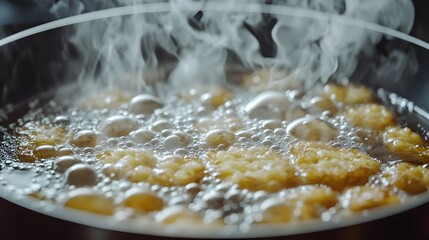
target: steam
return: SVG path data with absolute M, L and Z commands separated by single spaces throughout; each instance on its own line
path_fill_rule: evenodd
M 383 36 L 379 33 L 338 23 L 329 18 L 315 18 L 259 13 L 258 1 L 216 1 L 170 0 L 170 11 L 110 18 L 79 24 L 69 41 L 80 51 L 82 60 L 75 66 L 75 70 L 80 72 L 79 81 L 83 84 L 90 82 L 95 85 L 117 86 L 138 91 L 147 90 L 157 91 L 157 86 L 164 85 L 171 89 L 186 88 L 197 85 L 223 84 L 227 82 L 226 69 L 237 62 L 245 68 L 265 68 L 275 73 L 287 68 L 291 75 L 271 75 L 267 87 L 285 91 L 289 81 L 296 79 L 305 79 L 300 90 L 304 90 L 319 82 L 325 82 L 333 78 L 340 80 L 349 78 L 358 67 L 359 59 L 375 56 L 375 46 L 379 43 Z M 414 18 L 414 8 L 410 0 L 319 0 L 307 1 L 280 0 L 271 2 L 272 6 L 285 5 L 328 13 L 375 23 L 406 32 L 410 31 Z M 384 56 L 385 61 L 376 72 L 377 77 L 384 76 L 388 68 L 405 69 L 414 58 L 407 53 L 394 50 L 390 55 Z M 65 1 L 51 10 L 55 12 L 66 8 L 67 3 L 72 4 L 75 11 L 85 11 L 84 5 Z M 173 63 L 167 81 L 163 79 L 166 75 L 158 70 L 166 60 Z M 209 11 L 212 5 L 220 6 L 226 11 Z M 251 10 L 239 12 L 243 5 L 254 6 Z M 133 0 L 131 4 L 140 4 L 154 1 Z M 132 1 L 117 1 L 119 6 L 128 4 Z M 263 51 L 268 47 L 272 48 L 270 52 Z M 375 71 L 373 67 L 365 72 Z

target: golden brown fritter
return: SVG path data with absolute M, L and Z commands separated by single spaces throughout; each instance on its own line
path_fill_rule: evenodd
M 399 197 L 394 193 L 388 189 L 378 186 L 356 186 L 358 187 L 353 187 L 347 190 L 341 197 L 342 207 L 346 209 L 357 212 L 382 206 L 392 204 L 399 203 L 400 201 Z
M 110 164 L 108 169 L 104 171 L 106 175 L 115 178 L 125 177 L 132 182 L 147 182 L 151 184 L 158 184 L 164 186 L 184 186 L 189 183 L 198 182 L 203 178 L 205 168 L 199 158 L 174 156 L 161 160 L 157 160 L 150 151 L 130 150 L 119 150 L 112 152 L 106 152 L 98 157 L 103 164 Z
M 219 174 L 219 178 L 225 181 L 240 185 L 239 188 L 248 189 L 252 191 L 263 190 L 270 192 L 274 192 L 284 188 L 292 187 L 298 184 L 295 167 L 291 164 L 290 159 L 274 151 L 261 147 L 256 147 L 251 149 L 233 148 L 227 151 L 211 152 L 208 156 L 208 160 L 213 166 L 215 171 Z
M 62 154 L 57 151 L 56 146 L 65 143 L 70 137 L 70 132 L 65 128 L 61 126 L 52 126 L 38 122 L 29 122 L 24 125 L 15 129 L 17 136 L 16 140 L 17 148 L 17 157 L 20 161 L 25 162 L 33 162 L 38 159 L 42 159 L 56 156 Z
M 369 103 L 373 102 L 374 94 L 372 90 L 367 87 L 363 86 L 353 85 L 344 86 L 332 84 L 327 84 L 329 85 L 324 86 L 322 95 L 326 98 L 338 103 L 346 104 L 347 105 L 356 104 Z
M 355 149 L 342 149 L 331 146 L 327 144 L 315 142 L 299 142 L 290 146 L 290 150 L 294 157 L 296 164 L 302 171 L 301 176 L 306 184 L 324 184 L 329 186 L 336 190 L 340 190 L 352 186 L 362 185 L 366 183 L 370 176 L 380 171 L 380 164 L 374 159 L 368 155 Z
M 418 194 L 427 191 L 429 188 L 429 169 L 419 166 L 414 165 L 409 163 L 398 163 L 385 169 L 382 174 L 383 180 L 388 184 L 393 186 L 410 194 Z
M 331 188 L 324 186 L 303 186 L 298 188 L 290 190 L 284 199 L 268 199 L 261 204 L 262 216 L 261 223 L 273 223 L 286 222 L 296 220 L 302 220 L 318 218 L 325 211 L 329 208 L 334 206 L 338 201 L 336 194 Z
M 87 188 L 79 188 L 74 190 L 67 195 L 64 200 L 64 206 L 80 210 L 94 213 L 104 215 L 111 215 L 115 212 L 115 207 L 113 201 L 102 194 L 96 192 L 91 189 Z
M 382 105 L 376 104 L 363 104 L 354 106 L 345 109 L 344 116 L 349 123 L 354 126 L 376 130 L 383 130 L 387 127 L 391 126 L 395 124 L 395 117 L 393 113 L 389 109 Z
M 383 137 L 383 142 L 387 149 L 392 153 L 402 158 L 406 161 L 410 161 L 424 164 L 425 163 L 429 163 L 429 148 L 420 135 L 414 132 L 410 129 L 406 127 L 405 128 L 397 127 L 390 127 L 384 132 Z

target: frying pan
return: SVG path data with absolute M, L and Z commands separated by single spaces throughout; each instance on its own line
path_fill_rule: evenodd
M 423 213 L 428 213 L 429 193 L 424 193 L 411 198 L 407 202 L 400 205 L 380 208 L 325 222 L 321 221 L 310 221 L 286 224 L 257 226 L 247 229 L 227 228 L 223 229 L 186 231 L 174 230 L 153 225 L 141 225 L 88 214 L 28 199 L 5 185 L 1 185 L 0 190 L 1 204 L 6 214 L 1 216 L 0 225 L 7 226 L 6 235 L 11 236 L 37 235 L 42 229 L 43 235 L 65 234 L 61 238 L 115 239 L 119 238 L 138 239 L 169 237 L 196 238 L 228 238 L 289 237 L 302 238 L 320 236 L 333 236 L 329 233 L 346 238 L 353 238 L 358 234 L 365 236 L 375 229 L 380 226 L 387 226 L 395 234 L 395 226 L 404 222 L 403 218 L 412 218 L 417 216 L 421 219 L 407 219 L 409 226 L 422 226 L 422 221 L 429 221 L 428 217 Z M 3 87 L 1 99 L 2 109 L 0 113 L 1 124 L 4 126 L 22 116 L 32 105 L 42 105 L 54 96 L 64 92 L 64 86 L 76 86 L 75 80 L 79 78 L 79 70 L 67 68 L 73 63 L 78 63 L 83 54 L 66 42 L 77 25 L 112 18 L 121 18 L 136 14 L 144 14 L 169 11 L 169 4 L 158 3 L 139 6 L 115 8 L 74 16 L 44 24 L 22 31 L 0 40 L 0 83 Z M 427 130 L 429 126 L 428 101 L 423 97 L 412 93 L 417 92 L 421 93 L 421 89 L 416 90 L 414 86 L 423 86 L 428 73 L 423 65 L 429 58 L 429 44 L 404 33 L 375 24 L 344 17 L 302 9 L 296 9 L 284 6 L 277 6 L 249 4 L 238 9 L 225 9 L 219 4 L 207 4 L 202 11 L 215 12 L 230 11 L 234 12 L 265 13 L 275 16 L 285 16 L 293 18 L 304 18 L 311 21 L 325 21 L 377 34 L 381 42 L 376 47 L 376 53 L 369 56 L 359 56 L 359 61 L 355 71 L 350 76 L 351 80 L 363 83 L 377 90 L 380 101 L 394 109 L 400 120 L 427 138 Z M 393 84 L 385 80 L 376 69 L 383 66 L 383 62 L 388 61 L 394 52 L 404 53 L 410 60 L 400 69 L 392 68 L 388 76 L 398 75 L 402 78 Z M 171 56 L 164 56 L 160 53 L 159 58 L 161 67 L 168 73 L 171 68 Z M 225 70 L 231 74 L 249 71 L 248 67 L 240 65 Z M 191 6 L 181 11 L 198 12 L 202 6 Z M 262 48 L 270 48 L 271 41 L 260 42 Z M 418 236 L 428 236 L 424 230 L 416 230 Z M 268 49 L 266 55 L 271 55 Z M 373 220 L 378 220 L 371 226 Z M 368 230 L 355 230 L 360 228 Z

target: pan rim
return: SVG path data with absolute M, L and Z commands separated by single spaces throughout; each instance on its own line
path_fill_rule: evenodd
M 385 206 L 358 213 L 343 216 L 333 221 L 322 221 L 318 219 L 287 223 L 255 225 L 248 229 L 241 229 L 238 227 L 230 227 L 226 226 L 206 229 L 207 228 L 197 229 L 192 227 L 192 231 L 178 231 L 183 229 L 171 227 L 161 227 L 156 223 L 144 225 L 135 221 L 120 221 L 116 220 L 112 217 L 88 213 L 83 211 L 65 208 L 58 205 L 49 204 L 34 200 L 27 196 L 11 194 L 9 190 L 0 187 L 0 197 L 10 202 L 27 209 L 56 219 L 106 230 L 135 234 L 156 236 L 163 237 L 174 237 L 200 239 L 218 239 L 222 238 L 233 239 L 239 239 L 265 237 L 291 236 L 301 234 L 305 234 L 341 228 L 382 219 L 391 216 L 410 210 L 423 205 L 429 203 L 429 192 L 410 197 L 406 202 L 395 205 Z
M 420 194 L 399 205 L 389 206 L 371 210 L 366 213 L 352 215 L 338 222 L 324 222 L 319 220 L 304 222 L 299 222 L 299 226 L 292 224 L 285 227 L 284 224 L 273 226 L 264 225 L 241 233 L 230 229 L 198 232 L 174 232 L 174 235 L 168 230 L 150 227 L 145 227 L 127 222 L 119 222 L 110 218 L 99 216 L 57 206 L 47 206 L 39 202 L 26 197 L 13 195 L 6 189 L 0 186 L 0 197 L 6 200 L 33 211 L 55 218 L 104 229 L 132 233 L 171 237 L 204 238 L 238 238 L 286 236 L 340 228 L 379 219 L 406 211 L 429 202 L 429 193 Z M 153 3 L 102 10 L 78 15 L 49 22 L 14 34 L 0 40 L 0 47 L 21 39 L 46 31 L 94 20 L 112 17 L 117 17 L 135 14 L 142 14 L 152 12 L 168 11 L 171 5 L 164 3 Z M 402 32 L 376 24 L 350 18 L 328 14 L 306 9 L 300 9 L 284 6 L 273 6 L 262 4 L 246 3 L 240 11 L 256 12 L 256 8 L 263 7 L 257 11 L 285 15 L 307 17 L 314 19 L 322 19 L 353 26 L 395 37 L 429 50 L 429 43 L 423 41 Z M 224 11 L 221 4 L 208 4 L 203 8 L 214 11 Z M 183 9 L 185 11 L 201 10 L 201 6 L 195 4 L 194 8 Z
M 278 15 L 298 17 L 316 20 L 322 20 L 359 28 L 380 33 L 388 36 L 397 38 L 429 50 L 429 43 L 403 32 L 378 24 L 354 18 L 348 17 L 301 8 L 279 5 L 275 5 L 259 3 L 249 3 L 232 8 L 225 8 L 222 3 L 226 3 L 230 1 L 220 0 L 222 1 L 208 2 L 202 6 L 196 3 L 191 3 L 178 11 L 185 11 L 183 12 L 204 10 L 218 12 L 236 12 L 259 13 L 268 13 Z M 138 4 L 127 6 L 110 8 L 81 14 L 76 15 L 59 19 L 35 26 L 0 39 L 0 47 L 21 39 L 43 32 L 64 27 L 86 22 L 114 17 L 118 17 L 137 14 L 145 14 L 152 13 L 167 12 L 171 10 L 171 5 L 168 3 L 146 3 L 144 4 Z

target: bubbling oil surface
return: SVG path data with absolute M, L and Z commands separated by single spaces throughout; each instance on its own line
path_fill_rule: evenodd
M 402 202 L 412 195 L 424 192 L 429 188 L 429 171 L 422 164 L 429 162 L 428 145 L 417 136 L 404 135 L 388 140 L 387 129 L 397 126 L 390 118 L 393 114 L 388 111 L 381 128 L 369 124 L 365 117 L 378 118 L 377 111 L 373 112 L 368 104 L 379 106 L 370 90 L 359 86 L 332 86 L 318 88 L 299 99 L 294 91 L 282 92 L 267 91 L 258 94 L 227 87 L 198 88 L 160 99 L 147 93 L 129 98 L 119 98 L 114 95 L 128 96 L 119 90 L 107 91 L 114 96 L 109 98 L 104 94 L 85 96 L 70 105 L 52 101 L 44 107 L 30 110 L 27 114 L 5 129 L 3 142 L 4 156 L 1 162 L 0 183 L 16 193 L 22 193 L 39 200 L 94 213 L 113 216 L 119 219 L 146 219 L 168 225 L 183 222 L 193 222 L 206 225 L 244 225 L 298 221 L 313 219 L 329 221 L 337 216 Z M 404 142 L 417 146 L 416 151 L 398 155 L 396 146 Z M 362 97 L 353 96 L 350 101 L 345 93 L 357 90 L 363 92 Z M 408 185 L 410 174 L 417 188 Z M 420 159 L 419 164 L 412 159 Z

